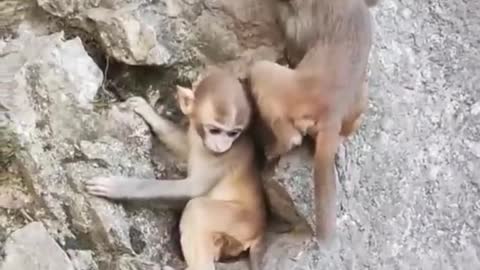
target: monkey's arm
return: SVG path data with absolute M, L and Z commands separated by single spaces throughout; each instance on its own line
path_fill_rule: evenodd
M 209 173 L 193 174 L 185 179 L 179 180 L 165 180 L 141 179 L 130 177 L 117 176 L 103 177 L 97 177 L 86 181 L 86 191 L 93 195 L 113 199 L 143 200 L 154 199 L 160 199 L 175 200 L 188 199 L 202 195 L 209 191 L 218 181 L 218 177 L 210 171 Z
M 127 100 L 128 103 L 137 114 L 140 115 L 151 128 L 156 137 L 162 142 L 180 158 L 186 160 L 188 156 L 189 152 L 189 145 L 187 137 L 186 132 L 179 128 L 178 126 L 156 114 L 152 107 L 146 102 L 146 100 L 140 97 L 132 97 Z

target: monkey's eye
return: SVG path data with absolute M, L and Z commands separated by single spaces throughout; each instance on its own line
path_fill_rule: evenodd
M 233 131 L 229 131 L 227 132 L 227 136 L 232 137 L 236 137 L 240 132 L 239 130 L 235 130 Z
M 222 131 L 218 128 L 211 128 L 210 127 L 209 132 L 214 135 L 222 133 L 220 132 Z

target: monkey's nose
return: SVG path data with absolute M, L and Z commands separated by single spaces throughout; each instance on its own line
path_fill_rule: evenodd
M 214 145 L 214 146 L 212 150 L 219 154 L 222 153 L 226 152 L 230 147 L 228 143 L 224 142 L 216 142 Z

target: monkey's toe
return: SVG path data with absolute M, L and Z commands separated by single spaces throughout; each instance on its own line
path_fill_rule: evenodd
M 276 159 L 281 155 L 283 150 L 282 149 L 281 150 L 279 145 L 275 145 L 275 146 L 268 148 L 267 149 L 265 154 L 268 161 L 272 161 Z
M 290 145 L 290 149 L 291 148 L 301 145 L 303 138 L 304 137 L 300 134 L 297 134 L 295 135 L 290 138 L 289 147 Z

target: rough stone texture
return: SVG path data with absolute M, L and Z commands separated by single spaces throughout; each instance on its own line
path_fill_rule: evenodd
M 4 187 L 0 192 L 0 208 L 9 209 L 19 209 L 25 207 L 25 205 L 29 203 L 30 198 L 23 192 L 17 189 L 10 187 Z
M 480 269 L 480 188 L 479 184 L 480 94 L 478 87 L 480 67 L 480 36 L 475 34 L 480 30 L 480 16 L 475 12 L 480 6 L 478 1 L 403 1 L 383 0 L 380 6 L 373 10 L 376 23 L 375 41 L 371 59 L 370 106 L 360 132 L 339 151 L 339 168 L 337 240 L 331 247 L 304 253 L 293 269 Z M 311 180 L 292 177 L 291 188 L 304 187 L 303 181 Z M 282 258 L 281 269 L 288 269 L 289 256 L 275 255 Z
M 98 267 L 96 263 L 93 258 L 93 252 L 88 250 L 68 250 L 67 253 L 70 258 L 75 269 L 76 270 L 98 270 Z
M 221 1 L 213 0 L 203 1 L 171 0 L 149 1 L 145 0 L 131 1 L 105 1 L 79 0 L 73 1 L 45 0 L 37 0 L 40 6 L 53 15 L 64 17 L 68 15 L 77 19 L 72 22 L 98 37 L 104 48 L 106 53 L 118 60 L 131 65 L 176 65 L 180 69 L 187 63 L 224 64 L 239 74 L 243 74 L 247 63 L 253 59 L 265 58 L 273 60 L 276 56 L 277 46 L 273 46 L 278 38 L 278 32 L 273 26 L 273 18 L 267 1 L 244 0 L 240 1 Z M 184 67 L 191 70 L 192 65 Z
M 79 0 L 61 1 L 41 0 L 37 0 L 38 5 L 51 14 L 57 16 L 67 16 L 82 12 L 90 8 L 98 7 L 101 1 L 99 0 Z
M 374 46 L 370 63 L 370 104 L 361 131 L 340 149 L 338 157 L 338 194 L 337 237 L 330 247 L 319 247 L 313 242 L 299 241 L 293 233 L 270 238 L 265 260 L 266 269 L 480 269 L 480 170 L 480 89 L 480 35 L 480 2 L 472 0 L 454 1 L 383 0 L 373 11 L 376 24 Z M 102 82 L 100 72 L 85 55 L 78 40 L 62 41 L 58 34 L 46 37 L 23 37 L 11 42 L 0 41 L 0 109 L 6 108 L 11 111 L 11 120 L 24 149 L 19 156 L 29 183 L 53 218 L 44 222 L 56 232 L 52 235 L 69 250 L 92 249 L 99 270 L 111 266 L 154 269 L 166 264 L 176 267 L 174 248 L 170 246 L 172 219 L 171 213 L 146 209 L 133 211 L 83 195 L 80 180 L 101 173 L 110 172 L 151 176 L 153 172 L 148 157 L 150 146 L 148 129 L 140 119 L 116 106 L 103 110 L 92 110 L 89 102 Z M 42 5 L 49 13 L 82 20 L 81 27 L 98 36 L 106 52 L 121 61 L 136 65 L 154 64 L 188 70 L 197 68 L 201 64 L 219 64 L 241 75 L 249 61 L 277 58 L 276 32 L 264 1 L 165 0 L 153 1 L 101 1 L 98 7 L 81 1 L 45 1 Z M 305 154 L 293 153 L 281 161 L 272 179 L 267 179 L 274 208 L 285 218 L 292 221 L 312 220 L 310 168 Z M 243 262 L 218 264 L 221 269 L 243 269 Z M 91 15 L 103 9 L 113 10 L 105 17 Z M 165 48 L 160 57 L 156 54 L 152 48 Z M 5 232 L 0 229 L 0 243 Z M 75 256 L 88 260 L 88 255 Z
M 74 270 L 72 263 L 65 252 L 63 251 L 49 234 L 41 222 L 34 222 L 15 232 L 8 238 L 5 244 L 5 258 L 2 264 L 0 261 L 0 270 L 6 270 Z
M 102 73 L 84 50 L 80 39 L 63 40 L 63 33 L 37 37 L 23 32 L 19 38 L 8 42 L 2 49 L 0 63 L 2 70 L 0 80 L 0 106 L 5 109 L 9 125 L 16 134 L 20 145 L 17 157 L 25 182 L 52 217 L 45 223 L 51 228 L 55 228 L 55 239 L 67 247 L 74 246 L 100 250 L 99 256 L 125 255 L 108 259 L 106 264 L 122 264 L 123 258 L 131 257 L 132 265 L 154 265 L 150 260 L 167 264 L 175 260 L 173 253 L 163 254 L 172 248 L 170 231 L 174 225 L 172 213 L 164 211 L 153 212 L 149 210 L 127 211 L 119 205 L 86 195 L 83 190 L 82 181 L 94 176 L 105 174 L 120 174 L 144 177 L 155 177 L 149 156 L 151 148 L 150 131 L 144 122 L 132 112 L 114 104 L 108 109 L 94 108 L 94 98 L 103 80 Z M 116 269 L 137 269 L 127 265 Z
M 131 65 L 161 65 L 169 63 L 172 57 L 170 52 L 163 46 L 157 42 L 155 30 L 150 26 L 138 20 L 132 15 L 123 11 L 119 11 L 103 8 L 88 9 L 87 17 L 95 22 L 97 30 L 103 45 L 107 53 L 116 59 Z
M 0 38 L 10 30 L 15 30 L 16 26 L 29 15 L 32 11 L 35 4 L 35 0 L 4 0 L 0 2 Z
M 268 196 L 270 206 L 274 214 L 286 221 L 297 226 L 306 228 L 309 230 L 315 227 L 314 224 L 315 218 L 313 214 L 313 205 L 312 201 L 314 197 L 313 190 L 313 182 L 310 180 L 312 176 L 312 155 L 307 146 L 302 146 L 283 156 L 275 165 L 271 170 L 266 170 L 264 174 L 264 182 L 265 190 Z

